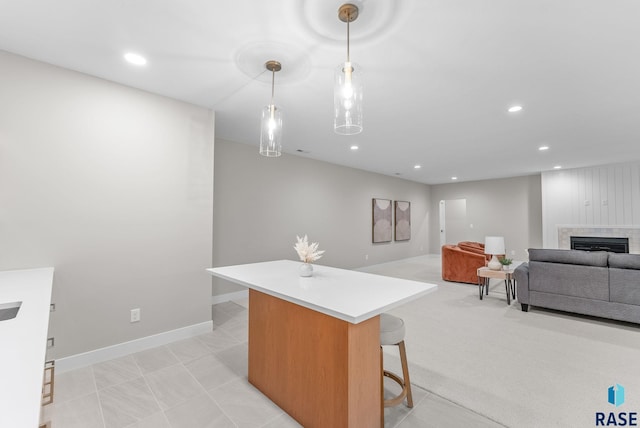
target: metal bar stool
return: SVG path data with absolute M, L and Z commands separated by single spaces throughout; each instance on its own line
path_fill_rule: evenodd
M 384 407 L 389 407 L 401 404 L 406 397 L 408 407 L 412 408 L 413 404 L 411 388 L 404 340 L 405 332 L 404 320 L 389 314 L 384 313 L 380 315 L 380 333 L 381 353 L 382 355 L 382 346 L 393 345 L 398 346 L 403 374 L 402 378 L 391 372 L 383 369 L 383 376 L 387 377 L 399 384 L 402 390 L 396 397 L 386 400 L 383 399 Z

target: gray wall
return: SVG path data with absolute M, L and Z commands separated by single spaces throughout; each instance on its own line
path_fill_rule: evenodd
M 212 223 L 214 118 L 211 111 L 6 53 L 0 53 L 0 270 L 49 266 L 55 266 L 53 298 L 58 308 L 52 315 L 51 329 L 57 343 L 49 357 L 59 358 L 210 320 L 211 279 L 204 270 L 212 261 Z M 129 319 L 131 308 L 141 308 L 142 322 L 131 324 Z
M 327 252 L 317 263 L 346 268 L 353 268 L 420 255 L 429 252 L 429 186 L 400 179 L 285 154 L 278 158 L 266 158 L 259 156 L 257 147 L 216 140 L 215 155 L 214 266 L 218 266 L 281 259 L 298 260 L 293 247 L 297 235 L 307 234 L 310 240 L 319 244 Z M 372 244 L 372 202 L 374 198 L 411 201 L 412 237 L 411 241 Z M 215 280 L 213 294 L 217 295 L 242 290 L 229 283 Z
M 320 263 L 349 269 L 438 251 L 438 200 L 467 198 L 468 219 L 476 226 L 468 238 L 482 240 L 486 234 L 504 234 L 508 247 L 518 251 L 541 243 L 540 177 L 536 176 L 432 186 L 288 155 L 273 160 L 259 157 L 256 147 L 222 141 L 216 142 L 216 199 L 213 205 L 213 115 L 211 111 L 45 64 L 0 51 L 0 202 L 0 270 L 47 266 L 55 266 L 54 297 L 57 307 L 51 326 L 57 342 L 51 357 L 59 358 L 210 320 L 210 278 L 204 271 L 205 267 L 285 258 L 295 260 L 294 237 L 305 233 L 327 251 Z M 372 197 L 412 201 L 412 237 L 411 241 L 371 244 L 371 201 Z M 214 295 L 240 290 L 230 284 L 214 282 Z M 142 308 L 142 322 L 129 324 L 129 309 Z
M 483 242 L 485 237 L 491 235 L 504 236 L 507 252 L 517 260 L 528 260 L 526 248 L 542 246 L 542 213 L 541 182 L 540 175 L 510 178 L 445 184 L 431 186 L 430 212 L 435 213 L 431 216 L 430 228 L 431 234 L 430 253 L 440 254 L 439 235 L 439 218 L 438 214 L 440 200 L 446 200 L 467 198 L 467 240 Z

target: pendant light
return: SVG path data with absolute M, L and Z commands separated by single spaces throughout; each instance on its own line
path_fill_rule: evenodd
M 356 20 L 358 16 L 359 10 L 357 6 L 352 4 L 343 4 L 338 11 L 338 16 L 341 21 L 347 23 L 347 61 L 339 65 L 335 72 L 334 87 L 334 129 L 337 134 L 350 135 L 361 133 L 363 129 L 363 116 L 362 107 L 363 87 L 361 79 L 362 72 L 359 66 L 357 67 L 350 61 L 350 23 Z
M 282 111 L 276 107 L 274 103 L 274 93 L 275 73 L 281 70 L 281 64 L 273 59 L 265 63 L 266 69 L 272 72 L 272 82 L 271 103 L 262 109 L 260 145 L 260 154 L 269 157 L 276 157 L 281 155 L 282 143 Z

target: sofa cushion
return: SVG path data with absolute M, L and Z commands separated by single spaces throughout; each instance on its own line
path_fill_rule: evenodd
M 629 269 L 609 268 L 610 294 L 610 301 L 615 302 L 636 305 L 640 305 L 640 270 Z
M 609 266 L 613 268 L 626 269 L 640 269 L 640 255 L 636 254 L 628 254 L 612 253 L 608 253 L 608 262 Z
M 574 264 L 553 263 L 544 261 L 532 261 L 530 257 L 529 266 L 529 289 L 532 291 L 537 291 L 598 300 L 609 301 L 609 269 L 606 267 L 589 266 Z
M 608 267 L 609 253 L 602 251 L 591 251 L 572 250 L 550 249 L 529 249 L 529 260 L 534 261 L 567 264 L 593 266 Z

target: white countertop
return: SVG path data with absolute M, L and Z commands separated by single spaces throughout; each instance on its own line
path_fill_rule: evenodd
M 42 387 L 53 276 L 54 268 L 5 271 L 0 272 L 0 304 L 21 301 L 22 305 L 15 319 L 0 321 L 0 427 L 23 428 L 35 428 L 39 426 Z
M 318 265 L 314 265 L 313 277 L 305 278 L 299 276 L 299 268 L 302 263 L 286 260 L 274 261 L 206 269 L 213 275 L 270 295 L 331 316 L 352 323 L 356 324 L 436 290 L 438 285 Z

